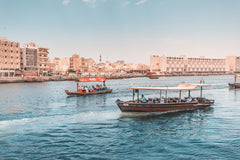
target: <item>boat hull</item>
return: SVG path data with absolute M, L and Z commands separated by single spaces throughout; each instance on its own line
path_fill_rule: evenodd
M 108 90 L 93 92 L 86 92 L 88 93 L 84 92 L 70 92 L 67 90 L 65 90 L 66 94 L 70 96 L 82 96 L 91 95 L 102 94 L 111 93 L 112 91 L 112 89 L 106 89 Z
M 157 76 L 151 76 L 148 78 L 153 79 L 159 79 L 159 77 Z
M 240 83 L 228 83 L 229 87 L 232 88 L 240 88 Z
M 175 111 L 179 111 L 196 109 L 201 108 L 209 107 L 210 105 L 210 104 L 192 103 L 155 103 L 138 103 L 128 102 L 118 101 L 116 102 L 118 106 L 122 112 L 160 112 Z

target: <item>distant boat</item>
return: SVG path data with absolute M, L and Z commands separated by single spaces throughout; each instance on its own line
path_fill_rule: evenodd
M 127 101 L 122 101 L 118 99 L 116 102 L 119 108 L 122 112 L 158 112 L 177 111 L 189 110 L 208 107 L 214 104 L 214 100 L 207 99 L 202 97 L 202 87 L 210 86 L 212 85 L 204 84 L 181 84 L 177 87 L 129 87 L 129 89 L 133 89 L 133 100 Z M 160 98 L 148 98 L 145 102 L 141 102 L 141 99 L 139 99 L 139 91 L 141 90 L 145 90 L 160 91 Z M 191 90 L 195 90 L 196 87 L 201 87 L 200 97 L 196 97 L 194 98 L 190 96 L 190 92 Z M 179 91 L 179 97 L 171 98 L 167 98 L 167 91 Z M 189 91 L 189 93 L 188 97 L 182 98 L 181 97 L 181 92 L 184 91 Z M 162 99 L 161 92 L 161 91 L 165 91 L 166 96 Z M 137 94 L 137 100 L 134 100 L 135 94 L 136 92 Z
M 156 75 L 157 76 L 151 76 L 148 78 L 153 79 L 158 79 L 160 78 Z
M 151 79 L 159 79 L 159 76 L 157 76 L 156 72 L 148 72 L 146 75 L 146 77 L 149 77 Z
M 108 88 L 105 86 L 106 78 L 102 77 L 98 77 L 100 78 L 79 78 L 74 81 L 77 82 L 77 91 L 73 92 L 71 92 L 67 90 L 65 90 L 66 94 L 70 96 L 80 96 L 91 95 L 100 94 L 111 93 L 112 91 L 112 89 Z M 87 88 L 87 91 L 84 87 L 83 89 L 79 88 L 79 82 L 97 82 L 99 81 L 103 82 L 103 85 L 97 85 L 97 87 L 95 88 Z
M 234 77 L 234 83 L 228 83 L 229 87 L 232 88 L 240 88 L 240 83 L 236 83 L 237 77 L 240 77 L 240 74 L 235 74 Z

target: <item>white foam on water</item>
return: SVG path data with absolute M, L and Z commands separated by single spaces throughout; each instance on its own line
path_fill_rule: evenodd
M 110 119 L 111 120 L 118 119 L 119 117 L 120 111 L 116 113 L 116 110 L 112 111 L 108 111 L 94 111 L 82 112 L 71 115 L 58 115 L 52 116 L 38 117 L 30 118 L 16 119 L 10 120 L 0 121 L 0 132 L 6 132 L 4 131 L 11 132 L 17 132 L 34 131 L 51 128 L 54 127 L 76 123 L 108 123 Z
M 109 120 L 116 119 L 119 117 L 120 111 L 118 112 L 115 111 L 117 110 L 111 111 L 112 110 L 108 111 L 94 111 L 84 112 L 77 114 L 76 114 L 72 117 L 75 123 L 97 123 L 95 122 L 103 123 Z

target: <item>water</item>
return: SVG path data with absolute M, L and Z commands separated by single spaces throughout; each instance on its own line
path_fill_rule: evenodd
M 0 159 L 168 159 L 238 159 L 240 155 L 240 90 L 230 90 L 227 83 L 233 81 L 233 76 L 208 76 L 203 77 L 206 83 L 212 84 L 211 87 L 204 89 L 203 93 L 206 97 L 215 99 L 215 105 L 209 108 L 190 111 L 162 114 L 151 114 L 121 113 L 115 102 L 116 99 L 127 100 L 131 99 L 132 93 L 128 88 L 130 85 L 135 86 L 175 86 L 184 81 L 187 83 L 198 83 L 202 77 L 164 77 L 156 80 L 154 79 L 143 78 L 116 80 L 108 80 L 107 85 L 113 89 L 113 94 L 97 95 L 82 97 L 67 97 L 64 91 L 66 89 L 75 90 L 76 86 L 74 82 L 66 81 L 58 82 L 6 84 L 0 84 Z M 159 92 L 141 91 L 147 97 L 159 97 Z M 199 96 L 199 89 L 192 92 L 192 96 Z M 178 96 L 178 92 L 169 92 L 168 96 Z M 187 92 L 182 95 L 187 96 Z

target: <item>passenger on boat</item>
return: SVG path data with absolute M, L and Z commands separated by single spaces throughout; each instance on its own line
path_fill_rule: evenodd
M 87 86 L 85 86 L 85 90 L 87 94 L 89 91 Z
M 190 95 L 187 100 L 187 102 L 192 102 L 192 99 Z
M 104 82 L 103 89 L 106 90 L 107 88 L 105 84 Z
M 142 97 L 140 99 L 141 103 L 146 103 L 146 99 L 143 94 Z
M 100 86 L 96 85 L 96 91 L 99 91 L 99 87 Z
M 81 87 L 82 92 L 85 92 L 86 91 L 84 86 Z

